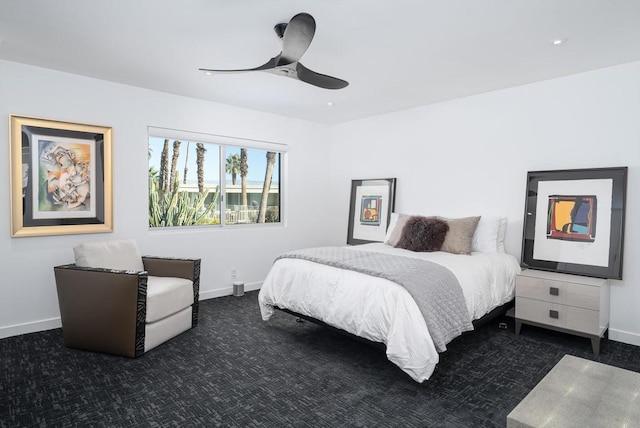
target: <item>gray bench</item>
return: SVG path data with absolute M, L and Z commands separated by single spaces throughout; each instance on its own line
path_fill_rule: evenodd
M 565 355 L 561 360 L 518 405 L 507 417 L 507 428 L 538 427 L 560 427 L 564 428 L 577 427 L 640 427 L 640 373 L 625 370 L 569 355 Z

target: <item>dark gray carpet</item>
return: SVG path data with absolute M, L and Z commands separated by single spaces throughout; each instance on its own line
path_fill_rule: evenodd
M 0 340 L 0 426 L 82 426 L 105 427 L 131 426 L 320 427 L 326 426 L 383 427 L 500 427 L 505 425 L 506 416 L 566 353 L 640 372 L 639 348 L 611 341 L 604 341 L 599 358 L 590 353 L 590 340 L 525 326 L 517 338 L 513 333 L 513 323 L 509 318 L 509 330 L 500 330 L 496 321 L 463 336 L 451 343 L 431 379 L 422 384 L 416 383 L 386 359 L 382 350 L 308 322 L 298 324 L 290 314 L 278 313 L 267 323 L 260 319 L 256 291 L 241 297 L 225 297 L 201 302 L 199 326 L 162 345 L 139 359 L 130 359 L 64 348 L 60 329 Z

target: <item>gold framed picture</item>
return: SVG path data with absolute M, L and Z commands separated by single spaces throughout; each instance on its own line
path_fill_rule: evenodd
M 112 129 L 107 127 L 12 115 L 10 119 L 10 177 L 11 199 L 11 237 L 19 237 L 112 232 Z

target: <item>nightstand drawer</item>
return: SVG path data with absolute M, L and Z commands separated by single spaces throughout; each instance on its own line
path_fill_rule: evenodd
M 516 318 L 521 320 L 534 322 L 563 328 L 593 335 L 600 335 L 601 331 L 600 322 L 600 315 L 599 311 L 563 305 L 555 303 L 520 297 L 516 297 Z
M 539 300 L 541 301 L 573 306 L 580 308 L 595 310 L 599 310 L 600 306 L 600 288 L 588 285 L 522 276 L 518 276 L 516 282 L 516 296 Z

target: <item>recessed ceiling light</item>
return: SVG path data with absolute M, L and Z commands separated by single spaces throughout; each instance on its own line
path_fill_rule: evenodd
M 333 102 L 330 101 L 328 102 L 327 103 L 328 106 L 333 106 Z
M 209 76 L 213 74 L 211 71 L 206 71 L 205 74 Z
M 552 45 L 559 46 L 557 45 L 561 45 L 567 42 L 567 39 L 565 38 L 557 38 L 552 41 Z

